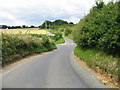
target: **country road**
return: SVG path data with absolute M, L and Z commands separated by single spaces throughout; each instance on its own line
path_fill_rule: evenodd
M 76 45 L 70 40 L 65 38 L 66 43 L 59 45 L 57 45 L 58 49 L 50 52 L 41 56 L 36 57 L 31 60 L 29 60 L 24 63 L 22 63 L 18 66 L 12 67 L 10 70 L 6 71 L 4 71 L 8 73 L 3 73 L 2 78 L 2 87 L 5 88 L 104 88 L 109 87 L 100 83 L 100 82 L 95 75 L 84 68 L 77 63 L 75 61 L 72 55 L 72 53 Z

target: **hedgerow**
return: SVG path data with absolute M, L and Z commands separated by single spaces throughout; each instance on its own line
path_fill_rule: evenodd
M 55 44 L 49 41 L 50 40 L 46 37 L 48 36 L 35 37 L 34 35 L 34 37 L 31 35 L 14 35 L 2 34 L 2 64 L 3 66 L 7 64 L 15 61 L 16 59 L 21 58 L 27 55 L 29 55 L 35 53 L 39 53 L 52 50 L 56 48 Z
M 76 42 L 78 46 L 75 50 L 75 55 L 79 56 L 80 58 L 81 59 L 86 61 L 90 67 L 94 68 L 97 66 L 99 66 L 102 70 L 112 74 L 114 77 L 114 74 L 117 78 L 118 82 L 120 82 L 120 1 L 114 3 L 112 2 L 107 3 L 109 4 L 104 4 L 104 2 L 96 2 L 96 6 L 95 6 L 91 9 L 89 14 L 87 14 L 84 18 L 80 20 L 72 34 L 73 34 L 73 38 L 75 42 Z
M 74 39 L 77 44 L 82 47 L 87 47 L 88 49 L 88 47 L 92 48 L 94 47 L 100 49 L 98 50 L 103 50 L 105 52 L 109 54 L 120 55 L 120 24 L 119 19 L 118 21 L 120 15 L 119 8 L 120 2 L 112 3 L 111 1 L 109 4 L 105 5 L 104 3 L 100 4 L 100 7 L 99 5 L 92 8 L 90 12 L 86 17 L 85 15 L 85 18 L 81 20 L 77 26 L 77 27 L 73 34 L 74 35 Z

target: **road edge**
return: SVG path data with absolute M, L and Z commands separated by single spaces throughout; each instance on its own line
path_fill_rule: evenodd
M 97 75 L 98 74 L 93 71 L 92 70 L 92 69 L 87 66 L 85 66 L 78 62 L 77 58 L 76 57 L 72 51 L 71 58 L 70 56 L 71 60 L 70 58 L 70 63 L 73 69 L 78 75 L 79 77 L 81 74 L 80 69 L 82 68 L 89 72 L 90 72 L 91 76 L 92 74 L 97 81 L 98 79 L 98 83 L 103 84 L 101 85 L 105 86 L 105 88 L 112 88 L 108 85 L 106 85 L 102 83 L 100 77 Z M 92 76 L 91 78 L 93 78 Z M 98 88 L 100 88 L 99 86 Z
M 78 68 L 81 66 L 88 71 L 94 74 L 101 84 L 106 85 L 110 88 L 118 88 L 119 90 L 119 87 L 117 87 L 111 83 L 107 84 L 105 84 L 103 78 L 104 76 L 97 72 L 93 69 L 88 66 L 85 61 L 80 60 L 77 56 L 74 55 L 74 52 L 72 52 L 71 58 L 73 59 L 70 59 L 71 61 L 70 60 L 72 68 L 80 75 L 79 72 L 76 71 L 78 71 L 75 65 L 77 65 Z M 84 65 L 83 66 L 83 64 L 84 64 Z
M 9 72 L 11 69 L 23 64 L 27 62 L 28 61 L 32 60 L 33 59 L 41 56 L 44 55 L 51 53 L 52 51 L 56 51 L 58 49 L 54 49 L 54 50 L 48 52 L 44 52 L 42 53 L 29 55 L 25 57 L 21 58 L 14 62 L 5 66 L 0 68 L 1 72 L 2 72 L 2 76 L 4 76 L 4 73 Z

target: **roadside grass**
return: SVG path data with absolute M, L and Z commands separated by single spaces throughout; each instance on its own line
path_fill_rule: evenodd
M 45 36 L 37 37 L 31 35 L 25 34 L 8 34 L 10 35 L 6 34 L 2 34 L 2 66 L 6 66 L 5 65 L 13 62 L 20 58 L 24 57 L 24 56 L 33 54 L 38 53 L 50 51 L 54 49 L 56 49 L 56 47 L 54 43 L 49 41 L 48 37 L 44 35 Z
M 54 44 L 61 44 L 65 42 L 64 38 L 63 37 L 58 40 L 54 42 L 56 43 Z
M 54 31 L 56 30 L 49 29 L 48 31 L 56 36 L 52 36 L 50 37 L 51 41 L 52 41 L 56 44 L 61 44 L 65 42 L 65 41 L 62 35 L 63 35 L 63 33 L 59 31 Z
M 2 30 L 2 33 L 7 34 L 51 34 L 51 33 L 44 29 L 34 28 L 25 28 L 21 29 L 0 29 L 1 32 Z
M 102 70 L 102 73 L 106 72 L 108 75 L 111 75 L 115 78 L 113 78 L 114 80 L 119 82 L 120 78 L 119 74 L 120 76 L 120 66 L 119 61 L 120 63 L 120 58 L 118 57 L 113 57 L 112 55 L 108 55 L 102 52 L 103 51 L 98 51 L 94 49 L 87 49 L 89 48 L 85 49 L 87 48 L 76 47 L 74 50 L 74 54 L 80 58 L 80 60 L 82 60 L 86 61 L 86 62 L 89 66 L 95 70 L 96 68 Z
M 74 35 L 70 34 L 67 36 L 64 35 L 64 37 L 68 38 L 69 39 L 73 40 L 73 36 Z

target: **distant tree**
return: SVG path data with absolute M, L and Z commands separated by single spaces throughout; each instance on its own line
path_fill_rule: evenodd
M 7 25 L 0 25 L 0 28 L 3 29 L 7 29 L 8 28 Z
M 53 23 L 53 25 L 64 25 L 69 23 L 67 21 L 59 20 L 55 20 Z
M 11 26 L 11 29 L 14 29 L 14 26 Z
M 20 26 L 15 26 L 13 27 L 17 29 L 18 28 L 23 28 Z
M 30 28 L 34 28 L 36 26 L 32 25 L 31 24 Z
M 69 24 L 75 24 L 73 22 L 69 22 Z
M 40 26 L 37 27 L 41 29 L 41 27 L 43 26 L 40 25 Z
M 41 28 L 47 28 L 48 29 L 51 24 L 52 26 L 52 22 L 50 21 L 45 21 L 41 26 Z
M 27 28 L 29 26 L 23 25 L 22 24 L 22 28 Z
M 12 27 L 8 26 L 8 29 L 12 29 L 23 28 L 20 26 L 10 26 Z
M 45 21 L 41 26 L 41 28 L 47 28 L 48 29 L 49 28 L 56 29 L 57 31 L 58 27 L 58 26 L 69 25 L 69 23 L 67 21 L 61 20 L 56 20 L 52 22 L 50 21 Z M 72 21 L 70 24 L 73 24 Z
M 8 25 L 8 29 L 11 29 L 10 25 L 9 27 Z

